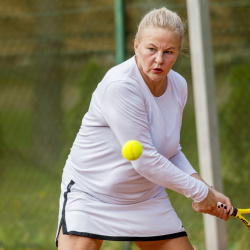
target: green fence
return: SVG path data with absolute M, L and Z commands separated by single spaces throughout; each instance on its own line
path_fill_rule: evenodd
M 64 0 L 6 1 L 2 0 L 0 6 L 0 194 L 0 250 L 11 249 L 55 249 L 54 241 L 57 225 L 58 203 L 62 170 L 71 146 L 81 123 L 82 118 L 87 109 L 93 91 L 107 69 L 116 64 L 115 6 L 114 1 L 108 0 L 89 1 L 85 0 L 68 1 Z M 250 110 L 250 28 L 250 1 L 212 0 L 210 4 L 211 25 L 216 79 L 216 92 L 219 117 L 222 169 L 225 194 L 229 196 L 233 204 L 240 207 L 250 207 L 250 194 L 248 189 L 250 176 L 250 138 L 249 134 Z M 181 140 L 184 152 L 195 168 L 199 169 L 198 163 L 192 90 L 191 70 L 187 38 L 186 47 L 186 55 L 181 55 L 173 68 L 188 80 L 189 99 L 185 110 Z M 143 0 L 128 1 L 124 0 L 124 4 L 126 59 L 133 55 L 133 38 L 139 21 L 143 13 L 155 7 L 166 6 L 177 12 L 186 20 L 186 4 L 184 0 L 161 1 Z M 202 215 L 192 211 L 191 200 L 169 191 L 172 202 L 184 224 L 195 249 L 205 249 Z M 249 232 L 242 223 L 232 219 L 227 222 L 228 242 L 229 249 L 250 249 Z M 104 242 L 102 249 L 106 250 L 127 248 L 119 242 Z M 138 249 L 132 243 L 130 249 Z

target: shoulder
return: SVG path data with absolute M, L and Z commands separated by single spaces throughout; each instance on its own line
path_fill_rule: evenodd
M 187 85 L 186 79 L 181 75 L 175 71 L 171 69 L 168 75 L 172 81 L 179 85 L 181 87 L 185 86 L 186 85 Z
M 108 83 L 103 90 L 103 97 L 109 98 L 111 102 L 115 100 L 120 101 L 125 100 L 128 102 L 132 102 L 139 99 L 143 99 L 143 95 L 139 85 L 136 82 L 124 80 L 116 80 Z
M 170 70 L 169 74 L 168 75 L 170 81 L 172 85 L 176 90 L 182 94 L 186 94 L 187 92 L 187 82 L 185 78 L 181 75 L 175 71 L 174 70 Z
M 133 57 L 129 59 L 120 64 L 113 67 L 107 72 L 104 78 L 105 81 L 110 82 L 115 80 L 119 80 L 123 81 L 132 76 L 133 76 L 133 69 L 135 66 L 136 65 L 134 57 Z
M 143 95 L 143 92 L 139 78 L 137 75 L 138 71 L 134 56 L 126 61 L 110 69 L 106 74 L 103 79 L 100 83 L 98 87 L 103 90 L 100 92 L 108 94 L 120 96 L 124 95 L 124 97 L 129 96 L 127 95 L 135 94 L 141 96 Z

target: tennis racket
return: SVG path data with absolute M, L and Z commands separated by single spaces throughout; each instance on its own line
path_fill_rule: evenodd
M 244 217 L 243 218 L 242 214 L 250 214 L 250 209 L 241 209 L 233 207 L 232 208 L 230 212 L 230 215 L 237 218 L 245 224 L 248 228 L 250 231 L 250 224 L 248 220 Z M 218 206 L 219 206 L 223 203 L 218 202 Z

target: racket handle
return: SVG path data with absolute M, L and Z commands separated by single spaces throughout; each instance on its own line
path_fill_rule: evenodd
M 230 215 L 235 217 L 237 215 L 238 209 L 234 207 L 232 207 L 232 209 L 230 211 Z

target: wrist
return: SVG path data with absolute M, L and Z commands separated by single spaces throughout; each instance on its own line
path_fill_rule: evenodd
M 210 185 L 206 183 L 206 185 L 208 188 L 208 189 L 212 191 L 215 190 L 212 185 Z

